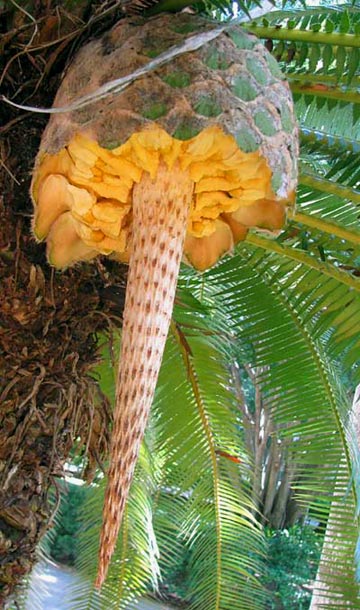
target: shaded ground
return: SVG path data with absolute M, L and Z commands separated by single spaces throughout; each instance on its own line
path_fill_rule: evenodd
M 47 563 L 39 563 L 35 568 L 32 577 L 31 584 L 31 588 L 26 605 L 26 610 L 34 610 L 35 608 L 40 610 L 72 610 L 73 606 L 70 600 L 66 600 L 66 591 L 81 582 L 81 578 L 75 571 L 51 562 Z M 175 610 L 174 607 L 164 604 L 160 604 L 152 600 L 142 600 L 136 607 L 137 610 Z

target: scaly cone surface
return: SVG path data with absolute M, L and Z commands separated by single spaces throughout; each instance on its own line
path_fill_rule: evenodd
M 102 587 L 115 546 L 133 474 L 154 394 L 171 318 L 188 217 L 193 194 L 194 184 L 187 171 L 181 171 L 177 163 L 171 171 L 161 162 L 154 181 L 146 171 L 141 180 L 133 189 L 133 230 L 120 359 L 112 436 L 111 460 L 105 497 L 99 555 L 99 564 L 96 587 Z

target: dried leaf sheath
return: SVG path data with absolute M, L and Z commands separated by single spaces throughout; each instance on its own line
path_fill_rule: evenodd
M 155 180 L 151 180 L 150 175 L 145 171 L 139 184 L 133 187 L 133 225 L 132 248 L 124 315 L 124 321 L 112 438 L 111 461 L 105 498 L 99 556 L 99 565 L 96 587 L 102 586 L 115 545 L 136 462 L 153 398 L 171 317 L 188 216 L 193 192 L 193 183 L 187 172 L 183 172 L 176 166 L 169 171 L 164 164 L 160 164 Z

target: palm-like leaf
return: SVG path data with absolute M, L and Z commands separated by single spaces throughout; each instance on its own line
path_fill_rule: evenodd
M 125 608 L 132 598 L 132 589 L 141 592 L 157 571 L 157 545 L 160 550 L 160 560 L 165 568 L 181 541 L 192 550 L 192 573 L 189 594 L 193 609 L 263 608 L 264 594 L 258 577 L 263 567 L 264 543 L 259 525 L 253 515 L 249 486 L 241 483 L 248 480 L 248 463 L 233 413 L 234 398 L 229 388 L 228 371 L 224 364 L 224 341 L 219 328 L 211 341 L 208 335 L 211 319 L 207 328 L 202 319 L 204 311 L 200 304 L 200 310 L 191 312 L 186 311 L 186 327 L 175 323 L 162 369 L 160 382 L 148 436 L 148 444 L 157 457 L 156 469 L 145 446 L 137 471 L 125 520 L 109 579 L 101 596 L 84 586 L 72 594 L 76 608 Z M 82 551 L 87 575 L 95 571 L 99 521 L 102 494 L 99 487 L 91 498 L 85 510 L 83 521 L 89 525 L 83 535 Z M 242 455 L 240 469 L 217 455 L 218 448 Z M 158 536 L 155 544 L 153 533 L 153 519 Z M 149 485 L 149 477 L 154 477 L 153 472 L 157 473 L 156 481 Z M 178 307 L 179 320 L 184 318 L 182 307 Z M 148 503 L 153 489 L 153 503 Z M 94 557 L 90 566 L 89 557 Z M 79 568 L 84 567 L 80 559 Z
M 224 351 L 241 340 L 245 360 L 264 369 L 261 386 L 276 422 L 280 425 L 282 438 L 291 440 L 291 454 L 300 471 L 297 490 L 299 501 L 307 504 L 320 496 L 323 502 L 315 515 L 320 521 L 326 518 L 334 489 L 342 498 L 337 514 L 348 550 L 338 558 L 336 571 L 330 579 L 332 586 L 347 591 L 347 600 L 356 608 L 353 561 L 358 531 L 353 522 L 355 496 L 351 492 L 349 472 L 350 462 L 342 459 L 348 443 L 344 430 L 347 423 L 347 407 L 334 382 L 334 377 L 324 358 L 324 349 L 336 344 L 336 335 L 326 332 L 332 324 L 323 319 L 322 312 L 332 311 L 335 295 L 318 283 L 324 280 L 322 273 L 261 249 L 245 246 L 237 256 L 205 274 L 201 280 L 189 271 L 185 273 L 180 283 L 179 300 L 188 304 L 177 308 L 171 337 L 163 366 L 149 435 L 158 459 L 157 490 L 153 503 L 154 521 L 160 553 L 160 562 L 165 568 L 181 542 L 192 549 L 191 579 L 189 585 L 189 599 L 193 608 L 264 608 L 264 594 L 259 583 L 264 566 L 264 545 L 250 499 L 250 463 L 243 445 L 240 421 L 235 407 L 228 368 L 223 363 L 232 359 Z M 132 578 L 144 584 L 150 579 L 151 557 L 145 535 L 136 542 L 147 558 L 148 572 L 140 570 L 136 561 L 132 561 L 131 577 L 113 564 L 113 579 L 109 582 L 102 607 L 126 607 L 126 596 L 119 603 L 119 579 L 130 591 Z M 98 531 L 88 532 L 91 548 L 85 548 L 86 555 L 95 555 Z M 216 455 L 219 449 L 242 458 L 240 465 Z M 137 494 L 144 484 L 138 470 L 133 496 Z M 321 308 L 314 298 L 312 309 L 307 301 L 316 289 Z M 189 287 L 193 295 L 201 297 L 202 304 L 193 299 L 190 308 L 188 296 Z M 150 506 L 141 505 L 139 515 L 150 514 Z M 98 512 L 98 499 L 95 504 L 89 512 Z M 128 510 L 128 518 L 135 507 L 132 502 Z M 149 521 L 147 527 L 142 523 L 143 531 L 149 532 Z
M 158 576 L 157 557 L 157 545 L 152 531 L 151 476 L 145 472 L 150 470 L 143 464 L 146 460 L 144 447 L 133 488 L 131 498 L 124 519 L 124 524 L 117 545 L 111 570 L 106 584 L 100 595 L 93 587 L 93 582 L 96 574 L 97 563 L 98 534 L 101 523 L 101 511 L 103 503 L 104 484 L 95 487 L 84 507 L 82 519 L 86 525 L 80 539 L 80 557 L 78 563 L 78 568 L 84 579 L 68 593 L 68 597 L 71 602 L 71 607 L 80 610 L 86 610 L 118 608 L 125 608 L 151 584 L 156 587 L 156 581 Z
M 244 455 L 241 439 L 232 411 L 233 398 L 229 386 L 228 374 L 221 351 L 222 342 L 220 333 L 204 341 L 203 331 L 179 326 L 173 329 L 175 352 L 171 362 L 166 362 L 161 373 L 165 378 L 163 399 L 154 407 L 159 419 L 159 430 L 157 438 L 169 457 L 164 464 L 173 487 L 188 496 L 184 509 L 180 531 L 192 550 L 190 591 L 191 608 L 201 609 L 252 608 L 262 607 L 263 595 L 257 574 L 261 571 L 261 554 L 263 550 L 259 527 L 254 518 L 248 489 L 244 482 L 248 479 L 246 459 L 236 468 L 232 462 L 217 456 L 218 450 L 224 449 L 236 455 Z M 179 390 L 179 401 L 174 409 L 174 402 L 169 400 L 169 364 L 172 371 L 176 371 L 178 380 L 182 378 L 182 386 Z M 181 360 L 175 365 L 179 352 Z
M 284 439 L 291 437 L 291 457 L 303 471 L 298 484 L 299 501 L 307 502 L 318 497 L 327 498 L 327 511 L 335 483 L 343 501 L 338 505 L 337 519 L 341 524 L 348 551 L 337 558 L 336 571 L 332 575 L 332 591 L 341 588 L 351 607 L 357 608 L 357 589 L 354 583 L 353 560 L 356 546 L 357 530 L 354 520 L 354 503 L 357 497 L 350 493 L 350 461 L 341 460 L 348 443 L 343 429 L 347 424 L 347 404 L 339 394 L 333 374 L 324 357 L 324 342 L 328 350 L 337 344 L 336 333 L 326 333 L 332 322 L 323 318 L 322 312 L 330 311 L 336 297 L 331 288 L 328 293 L 319 282 L 324 279 L 321 273 L 285 260 L 279 256 L 264 254 L 261 250 L 245 248 L 235 260 L 225 262 L 207 275 L 209 292 L 222 311 L 226 308 L 229 324 L 242 342 L 253 346 L 252 365 L 265 367 L 261 386 L 274 417 L 283 430 L 281 434 Z M 306 301 L 307 294 L 313 294 L 316 289 L 323 306 L 316 308 L 316 298 Z M 325 516 L 318 514 L 320 520 Z

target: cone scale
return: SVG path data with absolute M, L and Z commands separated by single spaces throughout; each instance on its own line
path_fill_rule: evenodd
M 194 185 L 187 172 L 182 172 L 176 164 L 171 171 L 161 163 L 154 181 L 146 171 L 140 182 L 133 188 L 133 235 L 126 298 L 112 437 L 111 458 L 104 504 L 100 544 L 98 573 L 95 585 L 99 589 L 105 580 L 108 568 L 115 546 L 133 474 L 154 394 L 171 318 L 188 217 Z

